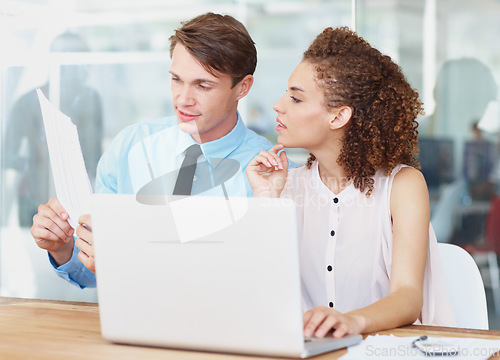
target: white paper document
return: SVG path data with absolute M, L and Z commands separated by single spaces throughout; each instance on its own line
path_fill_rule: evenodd
M 69 222 L 72 227 L 76 229 L 79 217 L 83 214 L 90 213 L 91 203 L 92 189 L 85 166 L 84 160 L 79 140 L 76 126 L 72 123 L 71 119 L 50 103 L 39 88 L 37 92 L 40 103 L 46 135 L 51 166 L 56 193 L 59 201 L 69 215 Z
M 441 359 L 460 360 L 487 359 L 494 355 L 500 355 L 500 340 L 480 339 L 476 338 L 434 337 L 429 336 L 427 340 L 429 347 L 422 351 L 417 347 L 413 346 L 413 342 L 419 337 L 402 337 L 391 335 L 376 335 L 374 336 L 369 336 L 357 345 L 348 348 L 348 353 L 341 357 L 342 360 L 359 359 L 382 360 L 394 360 L 407 359 L 418 360 Z M 439 354 L 444 349 L 449 355 L 432 355 Z

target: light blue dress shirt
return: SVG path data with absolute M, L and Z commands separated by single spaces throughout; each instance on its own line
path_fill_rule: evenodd
M 125 128 L 112 142 L 101 158 L 98 164 L 95 189 L 96 193 L 140 194 L 141 192 L 171 194 L 174 186 L 176 177 L 184 157 L 185 150 L 191 145 L 195 143 L 191 136 L 179 130 L 176 116 L 138 123 Z M 201 144 L 203 154 L 198 160 L 192 194 L 228 196 L 252 196 L 252 190 L 245 175 L 246 165 L 262 150 L 268 150 L 273 146 L 267 139 L 246 128 L 238 113 L 238 122 L 229 134 L 217 140 Z M 69 262 L 57 267 L 49 254 L 49 259 L 58 275 L 71 283 L 83 288 L 96 286 L 96 276 L 77 259 L 79 249 L 74 247 L 73 256 Z M 210 183 L 206 182 L 208 176 Z

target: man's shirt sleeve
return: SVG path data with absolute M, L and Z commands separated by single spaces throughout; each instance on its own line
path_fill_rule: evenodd
M 73 250 L 72 258 L 66 263 L 58 267 L 49 253 L 49 260 L 55 271 L 58 276 L 64 279 L 72 284 L 81 288 L 82 289 L 88 287 L 96 287 L 96 279 L 95 274 L 85 267 L 81 261 L 77 257 L 80 250 L 75 246 Z

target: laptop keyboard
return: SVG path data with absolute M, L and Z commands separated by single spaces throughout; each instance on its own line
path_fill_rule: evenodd
M 307 343 L 316 342 L 321 339 L 324 339 L 322 338 L 315 337 L 311 337 L 309 338 L 304 338 L 304 342 Z

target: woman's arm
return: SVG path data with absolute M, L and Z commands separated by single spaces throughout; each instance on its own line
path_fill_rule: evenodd
M 420 315 L 423 302 L 423 284 L 425 267 L 427 259 L 428 238 L 430 215 L 428 192 L 424 177 L 419 171 L 412 168 L 404 168 L 395 176 L 392 188 L 390 206 L 393 225 L 393 245 L 390 290 L 388 295 L 376 302 L 366 307 L 344 314 L 328 308 L 322 307 L 315 308 L 307 312 L 304 316 L 304 335 L 309 336 L 323 336 L 334 327 L 334 337 L 340 337 L 348 334 L 373 332 L 413 323 Z

